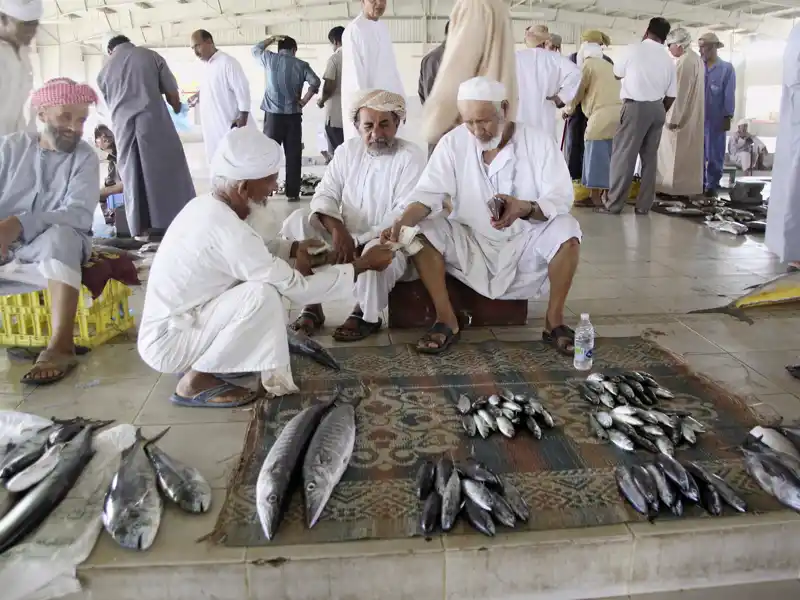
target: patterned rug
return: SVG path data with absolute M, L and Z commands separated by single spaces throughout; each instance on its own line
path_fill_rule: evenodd
M 233 478 L 212 539 L 231 547 L 267 545 L 255 513 L 255 486 L 261 465 L 278 432 L 289 419 L 335 385 L 354 386 L 361 380 L 371 385 L 371 395 L 357 406 L 357 443 L 347 472 L 335 491 L 319 523 L 309 531 L 304 524 L 301 490 L 297 489 L 273 545 L 401 538 L 420 534 L 418 526 L 419 504 L 414 493 L 414 478 L 420 462 L 449 453 L 456 461 L 472 455 L 518 487 L 532 508 L 532 519 L 518 529 L 541 530 L 613 524 L 641 519 L 621 500 L 613 476 L 613 466 L 653 460 L 644 449 L 631 454 L 600 442 L 589 432 L 586 415 L 589 405 L 579 397 L 577 385 L 582 380 L 568 358 L 558 355 L 541 342 L 510 342 L 490 341 L 477 344 L 460 343 L 442 357 L 424 357 L 408 346 L 334 348 L 332 352 L 344 368 L 338 375 L 301 357 L 292 365 L 301 394 L 262 403 L 250 425 L 241 462 Z M 692 373 L 677 359 L 653 343 L 639 338 L 612 338 L 599 340 L 594 370 L 609 368 L 646 370 L 677 396 L 663 403 L 664 407 L 687 410 L 709 428 L 694 448 L 679 450 L 678 459 L 703 461 L 726 479 L 756 511 L 776 510 L 780 507 L 760 490 L 745 471 L 737 448 L 747 431 L 757 424 L 744 402 Z M 535 389 L 558 423 L 538 441 L 522 430 L 511 441 L 496 433 L 485 440 L 466 437 L 454 404 L 462 392 L 471 396 L 492 393 L 502 386 L 519 393 Z M 692 516 L 704 514 L 698 506 L 686 510 Z M 453 533 L 470 531 L 461 523 Z

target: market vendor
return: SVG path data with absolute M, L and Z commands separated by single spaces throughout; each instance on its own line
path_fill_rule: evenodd
M 413 143 L 396 137 L 398 127 L 405 117 L 405 100 L 402 96 L 383 90 L 367 90 L 358 93 L 352 101 L 353 111 L 351 118 L 359 132 L 359 137 L 347 140 L 336 152 L 315 192 L 309 208 L 295 210 L 284 223 L 281 234 L 291 240 L 323 239 L 332 243 L 334 253 L 340 262 L 350 262 L 362 247 L 377 244 L 380 232 L 400 216 L 425 166 L 425 153 Z M 406 257 L 397 252 L 390 268 L 381 273 L 366 272 L 359 277 L 356 287 L 357 303 L 352 313 L 334 333 L 335 340 L 344 342 L 361 340 L 379 331 L 382 325 L 380 314 L 388 305 L 389 294 L 396 282 L 406 272 Z M 311 335 L 322 326 L 325 319 L 321 304 L 305 306 L 292 327 Z
M 447 292 L 444 274 L 449 273 L 483 296 L 494 299 L 533 299 L 550 292 L 543 338 L 561 352 L 572 355 L 575 334 L 564 322 L 564 306 L 578 262 L 581 230 L 577 220 L 569 214 L 573 201 L 573 188 L 567 167 L 554 139 L 508 118 L 508 93 L 503 83 L 484 77 L 477 77 L 460 84 L 458 95 L 458 107 L 462 123 L 443 137 L 435 149 L 403 215 L 383 236 L 395 242 L 401 227 L 419 225 L 427 244 L 411 259 L 436 308 L 436 324 L 416 345 L 419 352 L 437 354 L 447 349 L 459 337 L 459 324 Z M 493 218 L 487 203 L 494 198 L 501 198 L 505 204 L 498 218 Z M 452 198 L 453 211 L 447 219 L 440 216 L 446 197 Z
M 108 166 L 108 170 L 100 192 L 100 203 L 107 218 L 113 218 L 113 212 L 116 208 L 124 206 L 123 187 L 122 181 L 117 168 L 117 150 L 114 135 L 107 125 L 97 125 L 94 134 L 96 147 L 105 153 Z
M 20 283 L 48 289 L 51 297 L 51 335 L 47 348 L 39 354 L 36 364 L 21 380 L 27 384 L 46 384 L 60 380 L 76 366 L 73 330 L 81 284 L 81 266 L 89 256 L 91 245 L 89 234 L 92 223 L 92 213 L 98 201 L 99 159 L 90 145 L 81 139 L 90 106 L 96 103 L 97 97 L 91 87 L 65 78 L 57 78 L 49 81 L 32 95 L 31 104 L 41 126 L 41 133 L 20 132 L 0 138 L 0 252 L 3 264 L 0 268 L 0 293 L 18 293 Z
M 220 143 L 211 164 L 213 191 L 191 200 L 170 225 L 151 267 L 138 339 L 138 352 L 148 365 L 161 373 L 183 373 L 170 400 L 181 406 L 222 408 L 240 406 L 255 400 L 257 393 L 223 381 L 217 374 L 260 373 L 263 388 L 275 397 L 297 391 L 291 375 L 283 297 L 295 304 L 312 304 L 327 300 L 352 299 L 354 280 L 364 271 L 386 269 L 394 256 L 388 246 L 375 246 L 348 264 L 324 267 L 306 278 L 286 261 L 310 261 L 307 250 L 320 242 L 264 241 L 246 221 L 252 204 L 264 205 L 276 189 L 281 153 L 279 145 L 256 129 L 248 127 L 230 130 Z

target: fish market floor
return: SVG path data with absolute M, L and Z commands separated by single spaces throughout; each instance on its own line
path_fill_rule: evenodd
M 744 397 L 761 416 L 800 420 L 800 382 L 788 376 L 783 367 L 800 356 L 800 308 L 792 307 L 756 312 L 754 326 L 717 314 L 687 315 L 690 310 L 722 306 L 750 285 L 758 284 L 785 270 L 766 250 L 762 239 L 713 233 L 694 222 L 655 214 L 638 218 L 629 207 L 621 219 L 576 209 L 584 233 L 579 270 L 567 303 L 567 321 L 574 326 L 581 312 L 589 312 L 600 337 L 644 335 L 685 358 L 691 366 Z M 45 416 L 70 417 L 78 415 L 148 426 L 144 433 L 169 424 L 172 428 L 161 444 L 164 450 L 200 469 L 214 487 L 214 510 L 221 509 L 226 483 L 241 452 L 250 413 L 246 410 L 191 409 L 172 406 L 167 399 L 177 383 L 174 376 L 156 374 L 139 359 L 132 332 L 82 357 L 80 366 L 65 380 L 51 387 L 24 388 L 18 383 L 27 366 L 0 357 L 0 409 L 15 409 Z M 209 567 L 192 571 L 203 582 L 203 572 L 227 565 L 245 570 L 243 564 L 274 559 L 268 548 L 251 549 L 215 547 L 194 541 L 211 530 L 217 515 L 213 513 L 195 519 L 173 513 L 165 520 L 154 547 L 147 553 L 122 552 L 103 534 L 85 566 L 90 571 L 97 567 L 146 566 L 153 571 L 173 564 Z M 800 584 L 791 582 L 740 587 L 725 596 L 712 590 L 639 596 L 640 600 L 800 597 Z M 466 330 L 462 339 L 467 341 L 483 339 L 519 340 L 540 339 L 546 301 L 531 301 L 528 327 Z M 331 548 L 298 548 L 297 553 L 329 559 L 360 552 L 359 548 L 387 550 L 387 545 L 367 543 Z M 229 594 L 230 580 L 212 581 L 198 598 L 281 598 L 256 594 L 252 575 L 247 593 Z M 335 345 L 330 333 L 351 312 L 351 305 L 326 305 L 326 330 L 317 338 L 325 345 Z M 285 598 L 342 597 L 331 591 L 344 582 L 332 569 L 321 576 L 327 581 L 316 593 L 290 593 L 284 580 Z M 358 344 L 365 346 L 415 341 L 422 331 L 384 331 Z M 674 585 L 658 589 L 706 586 L 701 573 L 684 577 L 676 573 Z M 771 516 L 764 527 L 773 527 L 776 536 L 787 524 L 800 525 L 796 515 Z M 391 543 L 397 552 L 430 552 L 418 539 Z M 277 218 L 282 218 L 299 206 L 279 197 L 270 203 Z M 630 537 L 636 526 L 614 526 L 606 532 L 612 541 Z M 759 565 L 761 579 L 788 579 L 785 574 Z M 451 596 L 449 580 L 447 598 L 477 598 L 477 587 Z M 447 550 L 486 541 L 442 541 Z M 144 291 L 138 290 L 132 303 L 137 315 L 141 312 Z M 422 580 L 428 579 L 424 562 L 410 564 Z M 154 587 L 138 597 L 160 598 Z M 746 538 L 733 536 L 728 543 L 748 544 Z M 509 598 L 527 597 L 518 588 Z M 292 319 L 301 307 L 287 308 Z M 557 598 L 552 589 L 542 597 Z M 441 573 L 432 580 L 441 587 Z M 382 597 L 413 597 L 399 593 Z M 390 569 L 389 565 L 378 565 L 375 570 Z M 505 596 L 486 593 L 481 598 Z M 376 597 L 363 588 L 364 597 Z M 666 530 L 682 525 L 664 524 Z M 563 596 L 582 599 L 587 595 Z

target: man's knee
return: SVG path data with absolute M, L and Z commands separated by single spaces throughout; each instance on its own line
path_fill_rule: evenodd
M 41 249 L 53 255 L 46 258 L 52 258 L 71 266 L 80 267 L 84 257 L 84 239 L 74 228 L 63 225 L 53 225 L 46 230 L 33 241 L 32 245 L 41 245 Z
M 310 208 L 299 208 L 292 212 L 283 222 L 280 233 L 281 237 L 291 241 L 305 241 L 305 240 L 318 237 L 318 232 L 314 230 L 310 222 L 311 213 Z
M 437 254 L 443 257 L 446 255 L 447 247 L 447 239 L 452 233 L 452 224 L 446 219 L 438 219 L 425 219 L 418 224 L 419 232 L 423 239 L 423 243 L 428 247 L 436 251 Z
M 260 311 L 265 311 L 273 313 L 277 316 L 282 314 L 283 306 L 282 297 L 276 288 L 271 284 L 259 282 L 243 282 L 234 288 L 239 296 L 239 303 L 243 318 L 248 318 Z

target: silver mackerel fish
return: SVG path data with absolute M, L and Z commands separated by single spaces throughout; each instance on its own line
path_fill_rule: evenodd
M 355 443 L 356 433 L 355 410 L 351 404 L 341 404 L 336 406 L 325 415 L 310 442 L 303 464 L 303 478 L 307 527 L 311 528 L 317 523 L 333 491 L 348 467 Z
M 165 496 L 185 511 L 191 513 L 204 513 L 209 509 L 211 502 L 211 487 L 199 471 L 171 457 L 153 443 L 145 447 L 145 451 L 156 473 L 158 486 Z

